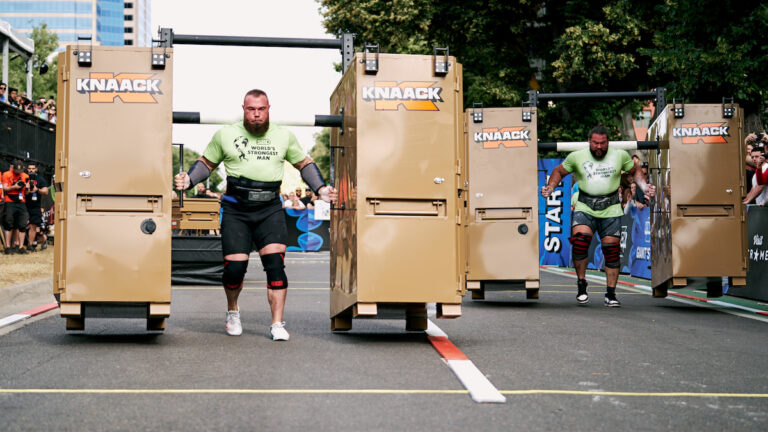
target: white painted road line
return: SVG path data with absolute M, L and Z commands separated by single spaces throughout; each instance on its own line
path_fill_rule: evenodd
M 478 368 L 449 340 L 446 333 L 432 322 L 432 320 L 428 320 L 428 327 L 426 332 L 430 341 L 434 348 L 438 351 L 462 384 L 467 390 L 474 401 L 480 403 L 506 403 L 506 399 Z
M 0 319 L 0 328 L 1 328 L 5 326 L 10 325 L 30 317 L 30 315 L 22 314 L 16 314 L 8 316 L 2 319 Z
M 0 319 L 0 328 L 10 325 L 23 320 L 57 308 L 58 308 L 58 302 L 53 302 L 48 304 L 37 307 L 20 313 L 11 315 L 7 317 Z

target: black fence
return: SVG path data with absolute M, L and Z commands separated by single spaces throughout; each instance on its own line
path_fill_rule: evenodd
M 19 159 L 26 163 L 33 162 L 38 164 L 41 172 L 49 181 L 54 172 L 55 154 L 55 124 L 34 116 L 9 105 L 0 104 L 0 170 L 4 171 L 8 170 L 11 162 L 15 159 Z

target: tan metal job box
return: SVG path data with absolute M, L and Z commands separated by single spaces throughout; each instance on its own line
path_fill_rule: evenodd
M 208 230 L 220 230 L 220 203 L 217 199 L 209 198 L 184 198 L 183 202 L 184 206 L 180 209 L 178 199 L 172 201 L 173 207 L 172 211 L 174 220 L 177 220 L 177 229 Z
M 352 317 L 383 316 L 382 310 L 405 312 L 407 329 L 424 329 L 427 323 L 425 303 L 437 302 L 438 316 L 451 317 L 459 316 L 464 286 L 465 260 L 463 245 L 465 201 L 463 173 L 462 67 L 453 57 L 417 55 L 382 54 L 365 58 L 358 53 L 331 97 L 331 113 L 344 113 L 344 129 L 334 129 L 331 140 L 331 149 L 334 153 L 335 184 L 339 191 L 339 202 L 331 212 L 331 290 L 330 313 L 333 331 L 350 329 Z M 447 59 L 447 73 L 435 73 L 436 65 L 444 68 Z M 366 67 L 378 64 L 378 70 L 366 73 Z
M 742 202 L 746 195 L 744 161 L 745 153 L 743 142 L 743 111 L 734 105 L 731 118 L 724 117 L 724 104 L 691 104 L 665 107 L 649 129 L 648 137 L 659 140 L 659 150 L 649 152 L 649 165 L 652 184 L 656 185 L 655 203 L 651 213 L 651 262 L 654 296 L 665 297 L 669 288 L 686 285 L 688 277 L 731 277 L 732 285 L 745 285 L 747 262 L 746 209 Z
M 83 329 L 85 317 L 118 317 L 147 318 L 148 329 L 161 330 L 170 311 L 171 289 L 171 189 L 169 185 L 171 169 L 172 75 L 171 50 L 167 50 L 165 69 L 153 69 L 151 48 L 90 46 L 90 58 L 71 44 L 59 57 L 58 89 L 59 111 L 56 145 L 55 185 L 57 192 L 55 219 L 57 234 L 55 245 L 53 291 L 60 303 L 62 316 L 67 317 L 67 329 Z
M 534 119 L 535 111 L 529 108 L 474 108 L 466 112 L 466 134 L 468 158 L 468 201 L 469 205 L 467 289 L 471 292 L 473 300 L 484 298 L 485 289 L 520 287 L 526 289 L 527 298 L 538 298 L 539 280 L 537 165 L 537 130 L 535 121 L 523 121 L 523 110 Z

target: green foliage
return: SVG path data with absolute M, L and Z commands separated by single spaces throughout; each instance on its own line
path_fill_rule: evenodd
M 609 5 L 603 8 L 606 24 L 587 19 L 580 25 L 569 27 L 556 39 L 554 52 L 560 54 L 552 64 L 554 79 L 561 83 L 585 85 L 591 87 L 600 87 L 611 81 L 621 81 L 633 70 L 638 68 L 633 48 L 640 37 L 641 22 L 630 14 L 628 2 L 621 2 L 615 5 Z
M 765 36 L 765 24 L 768 20 L 768 6 L 764 2 L 750 1 L 724 1 L 666 0 L 656 7 L 656 31 L 650 44 L 639 50 L 652 60 L 648 71 L 650 75 L 664 78 L 672 96 L 695 100 L 719 101 L 721 96 L 733 96 L 755 109 L 768 95 L 768 76 L 765 72 L 765 66 L 768 61 L 768 47 Z
M 330 128 L 323 128 L 321 132 L 314 135 L 315 143 L 310 153 L 310 157 L 314 160 L 323 177 L 327 183 L 331 183 L 330 174 Z
M 47 24 L 43 23 L 33 27 L 33 31 L 30 37 L 34 42 L 35 50 L 33 57 L 33 64 L 41 64 L 44 60 L 49 64 L 49 70 L 44 75 L 39 75 L 39 66 L 33 70 L 33 75 L 32 88 L 35 98 L 42 97 L 48 98 L 57 94 L 57 77 L 58 59 L 56 55 L 49 63 L 46 58 L 58 48 L 58 36 L 47 28 Z M 18 57 L 9 61 L 9 86 L 16 88 L 21 92 L 26 92 L 26 60 L 22 57 Z M 9 58 L 13 58 L 12 54 Z
M 533 1 L 471 0 L 319 0 L 326 30 L 333 34 L 355 32 L 358 48 L 364 41 L 380 43 L 382 52 L 431 54 L 433 46 L 447 46 L 463 65 L 465 107 L 480 101 L 487 106 L 520 106 L 529 87 L 546 92 L 627 91 L 648 91 L 660 86 L 668 89 L 667 99 L 684 97 L 689 102 L 719 103 L 722 97 L 734 96 L 748 114 L 759 113 L 764 116 L 764 102 L 768 94 L 768 75 L 765 71 L 768 55 L 764 26 L 768 19 L 768 4 L 757 0 L 652 0 L 647 2 L 568 0 Z M 619 138 L 623 128 L 617 113 L 628 108 L 636 114 L 644 101 L 593 101 L 560 101 L 552 108 L 542 100 L 539 105 L 539 135 L 542 140 L 584 140 L 587 131 L 598 122 L 611 128 L 613 138 Z
M 480 0 L 463 1 L 453 0 L 368 0 L 360 1 L 338 0 L 320 0 L 325 27 L 332 35 L 347 32 L 355 33 L 358 47 L 363 41 L 379 43 L 381 52 L 431 54 L 434 46 L 449 46 L 451 54 L 457 56 L 464 65 L 465 102 L 482 102 L 489 106 L 519 106 L 532 73 L 528 60 L 528 50 L 526 41 L 530 36 L 527 32 L 526 19 L 534 19 L 539 6 L 537 2 L 524 1 L 514 2 L 499 0 L 484 1 Z
M 195 151 L 185 148 L 184 153 L 184 169 L 186 173 L 192 165 L 201 155 Z M 223 181 L 218 169 L 213 172 L 209 178 L 210 189 L 216 192 L 220 192 L 219 186 Z M 171 185 L 173 176 L 179 173 L 179 148 L 174 145 L 172 155 L 172 162 Z M 193 196 L 195 193 L 194 187 L 186 192 L 186 196 Z

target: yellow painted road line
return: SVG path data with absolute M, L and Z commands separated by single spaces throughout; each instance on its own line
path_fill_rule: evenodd
M 0 389 L 0 394 L 463 394 L 468 394 L 467 390 L 394 389 Z
M 465 395 L 470 393 L 466 390 L 430 389 L 55 389 L 35 388 L 19 389 L 0 389 L 0 394 L 258 394 L 292 394 L 296 395 L 307 394 L 314 394 L 343 395 L 350 394 L 359 395 L 370 394 L 391 395 L 408 394 Z M 530 389 L 526 390 L 499 390 L 502 395 L 552 395 L 575 396 L 610 396 L 666 398 L 670 397 L 687 398 L 743 398 L 768 399 L 768 393 L 707 393 L 685 392 L 626 392 L 604 391 L 555 390 Z

